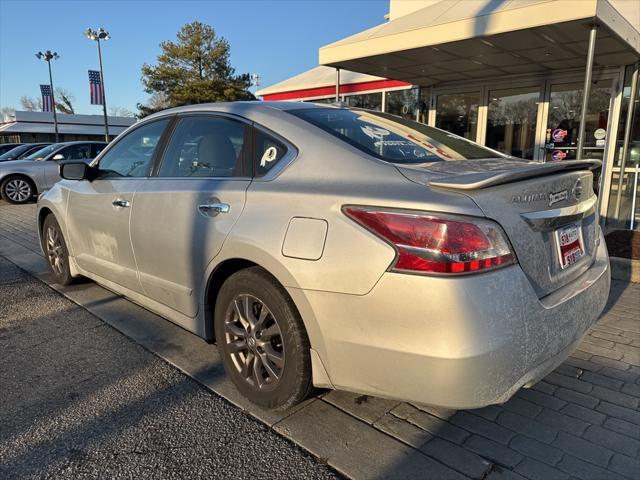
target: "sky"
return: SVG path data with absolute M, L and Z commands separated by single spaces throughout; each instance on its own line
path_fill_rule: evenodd
M 0 0 L 0 107 L 20 108 L 20 96 L 40 97 L 39 85 L 49 83 L 46 63 L 36 58 L 35 53 L 40 50 L 56 51 L 61 57 L 52 63 L 54 87 L 63 87 L 75 97 L 74 105 L 76 113 L 101 114 L 101 106 L 89 104 L 88 69 L 98 69 L 97 45 L 83 35 L 84 29 L 104 27 L 113 37 L 102 45 L 104 76 L 108 108 L 121 107 L 135 112 L 137 103 L 146 101 L 149 96 L 143 89 L 140 70 L 143 63 L 155 64 L 161 40 L 173 40 L 182 25 L 197 20 L 213 26 L 217 34 L 226 38 L 231 45 L 231 63 L 238 73 L 258 73 L 261 77 L 261 87 L 266 87 L 316 66 L 319 47 L 382 23 L 390 5 L 387 0 L 133 0 L 84 1 L 80 0 Z

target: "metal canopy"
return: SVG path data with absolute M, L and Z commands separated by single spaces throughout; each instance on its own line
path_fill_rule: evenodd
M 459 5 L 460 2 L 447 0 L 327 46 L 320 48 L 320 64 L 403 81 L 423 86 L 518 74 L 542 74 L 556 70 L 585 68 L 589 43 L 589 28 L 596 22 L 599 26 L 593 68 L 631 64 L 640 56 L 640 32 L 605 0 L 582 0 L 578 2 L 569 0 L 509 0 L 505 2 L 483 2 L 473 1 Z M 479 6 L 493 3 L 502 5 L 491 10 Z

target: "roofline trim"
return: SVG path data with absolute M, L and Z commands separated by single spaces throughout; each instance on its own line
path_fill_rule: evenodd
M 335 95 L 335 85 L 323 87 L 302 89 L 269 94 L 265 94 L 262 98 L 266 101 L 277 101 L 292 100 L 304 98 L 328 96 Z M 411 87 L 413 84 L 397 80 L 380 80 L 350 84 L 341 84 L 339 90 L 339 94 L 357 93 L 375 90 L 403 87 Z
M 319 64 L 329 66 L 338 66 L 340 62 L 355 60 L 377 55 L 396 53 L 401 51 L 427 47 L 475 38 L 483 38 L 502 33 L 573 21 L 586 20 L 597 16 L 597 0 L 577 2 L 570 0 L 554 0 L 553 19 L 549 14 L 549 1 L 500 11 L 476 17 L 462 19 L 447 23 L 420 27 L 376 37 L 374 33 L 369 37 L 357 39 L 351 42 L 346 39 L 319 48 Z M 475 34 L 475 26 L 480 18 L 491 18 L 483 32 Z M 401 17 L 382 25 L 387 25 L 405 18 Z

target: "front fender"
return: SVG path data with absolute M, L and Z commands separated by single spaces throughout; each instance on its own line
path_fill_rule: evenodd
M 68 197 L 68 190 L 62 188 L 58 185 L 54 185 L 54 187 L 39 196 L 37 203 L 36 221 L 40 245 L 42 245 L 42 224 L 47 214 L 52 213 L 55 217 L 63 233 L 68 251 L 70 256 L 73 257 L 73 252 L 69 240 L 66 217 Z

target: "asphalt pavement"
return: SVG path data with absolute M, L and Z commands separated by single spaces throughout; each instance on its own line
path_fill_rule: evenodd
M 0 478 L 201 478 L 298 478 L 313 479 L 336 478 L 337 474 L 326 465 L 235 406 L 216 395 L 99 319 L 0 257 Z

